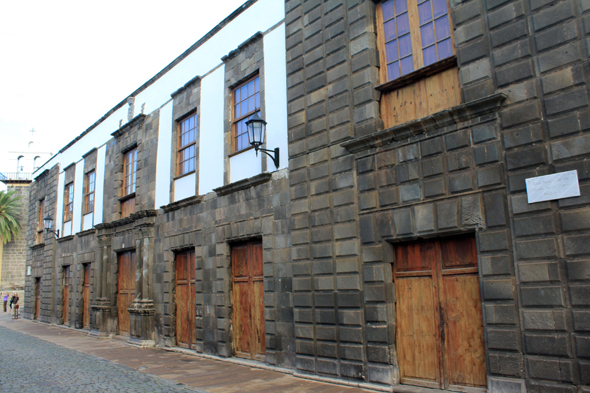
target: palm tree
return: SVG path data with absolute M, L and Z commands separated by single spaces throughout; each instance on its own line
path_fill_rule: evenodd
M 10 191 L 8 192 L 0 191 L 0 241 L 4 244 L 11 241 L 12 237 L 19 237 L 21 227 L 19 210 L 20 212 L 21 205 L 19 201 L 20 197 L 12 197 L 17 191 Z

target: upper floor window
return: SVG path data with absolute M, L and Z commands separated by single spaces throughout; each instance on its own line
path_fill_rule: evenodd
M 84 186 L 84 199 L 83 214 L 87 214 L 93 212 L 94 206 L 95 179 L 95 171 L 91 171 L 85 175 Z
M 248 136 L 246 122 L 256 113 L 260 113 L 260 78 L 258 75 L 238 86 L 232 91 L 233 101 L 232 144 L 232 152 L 236 153 L 249 147 Z
M 38 212 L 37 221 L 37 229 L 36 244 L 39 244 L 43 242 L 44 223 L 43 220 L 45 216 L 45 198 L 39 201 L 38 209 L 37 214 Z
M 377 6 L 379 38 L 382 54 L 385 54 L 387 79 L 381 82 L 390 81 L 454 55 L 448 4 L 446 0 L 389 0 L 381 3 Z
M 73 215 L 74 190 L 74 184 L 73 182 L 66 185 L 64 191 L 64 214 L 63 219 L 64 223 L 72 221 Z
M 123 192 L 123 196 L 129 195 L 135 192 L 136 188 L 136 181 L 137 159 L 137 148 L 135 148 L 125 153 L 124 162 L 124 171 Z
M 135 200 L 136 182 L 137 160 L 137 148 L 127 151 L 124 156 L 123 169 L 124 177 L 121 204 L 121 218 L 124 218 L 135 212 Z
M 192 172 L 196 170 L 196 153 L 197 127 L 197 115 L 195 114 L 181 121 L 178 125 L 178 139 L 177 144 L 178 148 L 177 163 L 177 176 L 179 176 Z

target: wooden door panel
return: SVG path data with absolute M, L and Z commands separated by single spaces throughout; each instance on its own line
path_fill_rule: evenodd
M 250 293 L 251 289 L 247 282 L 236 282 L 234 285 L 234 290 L 236 293 L 236 310 L 240 310 L 235 317 L 234 342 L 236 355 L 247 358 L 251 358 L 251 342 L 252 332 L 251 309 L 252 305 L 250 299 Z
M 246 358 L 263 360 L 265 352 L 264 300 L 262 249 L 261 241 L 246 243 L 232 247 L 232 252 L 233 322 L 234 332 L 233 337 L 234 351 L 237 356 Z
M 175 257 L 176 263 L 176 336 L 177 345 L 183 347 L 191 349 L 196 340 L 195 300 L 195 256 L 194 251 L 177 253 Z
M 41 279 L 37 277 L 36 282 L 36 297 L 35 314 L 35 318 L 36 320 L 40 319 L 41 299 Z
M 396 283 L 398 294 L 398 327 L 397 332 L 398 352 L 402 382 L 406 379 L 414 379 L 437 382 L 439 381 L 439 347 L 437 341 L 437 324 L 435 318 L 436 311 L 434 301 L 432 277 L 400 278 Z
M 135 252 L 127 252 L 119 255 L 118 286 L 118 308 L 119 330 L 120 333 L 129 333 L 130 322 L 128 309 L 134 300 L 135 296 Z
M 69 289 L 70 283 L 70 266 L 65 266 L 63 269 L 63 325 L 68 324 L 69 320 L 69 301 L 70 293 Z
M 442 288 L 445 301 L 443 308 L 444 312 L 446 339 L 446 361 L 448 373 L 448 382 L 452 385 L 458 385 L 480 387 L 486 387 L 485 347 L 484 345 L 479 282 L 477 275 L 459 275 L 455 276 L 444 276 Z
M 176 325 L 177 323 L 177 345 L 188 344 L 188 336 L 187 315 L 188 311 L 186 308 L 186 298 L 188 294 L 188 285 L 177 285 L 176 294 L 178 300 L 177 302 Z
M 476 246 L 473 237 L 469 236 L 470 237 L 461 237 L 445 240 L 440 242 L 441 248 L 442 268 L 445 269 L 471 267 L 477 267 L 477 263 Z
M 90 281 L 90 264 L 84 264 L 84 271 L 83 294 L 83 328 L 89 328 L 90 322 Z

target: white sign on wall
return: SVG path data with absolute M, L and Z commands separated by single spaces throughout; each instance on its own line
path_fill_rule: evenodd
M 27 276 L 30 276 L 31 274 L 31 266 L 27 266 Z
M 526 184 L 528 203 L 533 203 L 551 200 L 580 196 L 580 191 L 578 178 L 576 169 L 571 171 L 563 172 L 550 175 L 542 176 L 531 178 L 525 180 Z

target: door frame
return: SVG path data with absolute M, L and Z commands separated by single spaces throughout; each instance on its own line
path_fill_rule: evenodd
M 137 254 L 135 247 L 130 249 L 118 250 L 116 252 L 116 258 L 115 260 L 117 268 L 116 281 L 116 293 L 115 291 L 116 307 L 117 311 L 116 315 L 117 323 L 117 327 L 116 334 L 125 336 L 130 335 L 130 332 L 121 331 L 121 325 L 119 315 L 119 304 L 120 288 L 119 290 L 121 276 L 120 261 L 120 257 L 126 254 L 133 255 L 134 263 L 132 263 L 134 270 L 136 270 L 136 263 L 135 259 Z M 134 290 L 133 292 L 135 295 L 135 273 L 131 273 L 131 277 L 133 277 L 133 286 Z M 132 299 L 129 306 L 133 303 Z M 130 322 L 130 315 L 129 317 L 129 324 Z M 128 315 L 130 313 L 127 311 Z M 130 331 L 130 325 L 129 328 Z
M 63 307 L 62 316 L 62 324 L 71 326 L 70 315 L 69 309 L 70 309 L 71 280 L 72 272 L 71 265 L 62 265 L 62 309 Z

